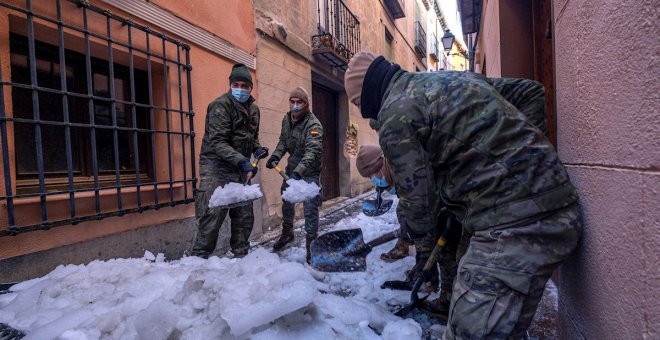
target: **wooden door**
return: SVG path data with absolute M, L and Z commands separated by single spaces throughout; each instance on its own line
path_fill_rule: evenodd
M 545 88 L 547 115 L 547 136 L 552 143 L 556 146 L 556 125 L 555 102 L 554 73 L 553 40 L 553 34 L 551 4 L 551 0 L 535 0 L 533 4 L 534 47 L 535 51 L 535 79 L 543 84 Z
M 314 83 L 312 89 L 312 110 L 322 124 L 324 133 L 322 166 L 321 177 L 321 183 L 323 190 L 323 200 L 334 198 L 339 196 L 338 146 L 338 130 L 337 93 L 319 84 Z

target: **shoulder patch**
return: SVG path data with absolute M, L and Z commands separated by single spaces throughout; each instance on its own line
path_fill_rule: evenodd
M 312 136 L 316 136 L 319 135 L 319 131 L 317 130 L 311 130 L 310 132 Z

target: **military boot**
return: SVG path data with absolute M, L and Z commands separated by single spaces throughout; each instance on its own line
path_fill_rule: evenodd
M 293 230 L 293 226 L 283 226 L 282 233 L 280 237 L 277 241 L 273 246 L 273 250 L 278 251 L 282 249 L 288 244 L 294 241 L 295 238 Z
M 386 262 L 393 262 L 400 259 L 407 257 L 409 254 L 409 248 L 410 244 L 405 241 L 401 238 L 399 238 L 396 243 L 394 248 L 389 251 L 389 252 L 381 254 L 381 259 Z
M 311 252 L 311 244 L 314 239 L 316 239 L 317 235 L 307 235 L 306 238 L 306 262 L 309 264 L 311 264 L 311 257 L 312 259 Z
M 422 311 L 423 310 L 432 316 L 443 320 L 447 320 L 450 306 L 452 292 L 450 287 L 444 287 L 444 284 L 441 288 L 440 296 L 433 300 L 428 301 L 424 301 L 421 307 Z

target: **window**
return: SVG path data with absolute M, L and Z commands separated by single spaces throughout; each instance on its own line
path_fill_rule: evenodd
M 91 128 L 71 128 L 70 134 L 73 171 L 77 188 L 88 188 L 93 186 L 93 175 L 92 158 L 96 156 L 101 182 L 115 182 L 114 143 L 108 61 L 92 57 L 92 81 L 93 95 L 98 98 L 94 102 L 94 116 L 96 152 L 94 156 L 91 149 Z M 34 123 L 15 122 L 14 144 L 16 149 L 16 161 L 17 189 L 19 193 L 39 191 L 35 132 Z M 65 144 L 65 125 L 41 125 L 41 134 L 47 190 L 61 190 L 67 188 L 67 155 L 63 148 Z M 148 138 L 147 133 L 138 133 L 138 155 L 134 153 L 133 137 L 130 131 L 118 131 L 117 146 L 120 172 L 127 175 L 121 182 L 135 183 L 136 164 L 141 164 L 140 171 L 143 181 L 148 180 L 149 159 Z M 149 129 L 148 110 L 144 107 L 136 107 L 136 121 L 132 121 L 131 106 L 121 102 L 131 101 L 129 71 L 126 66 L 115 63 L 113 67 L 115 99 L 120 102 L 115 104 L 115 117 L 117 126 L 128 128 L 135 127 L 142 129 Z M 62 90 L 57 46 L 35 41 L 35 53 L 38 86 L 56 90 Z M 10 39 L 11 78 L 13 83 L 30 86 L 28 37 L 12 33 Z M 66 90 L 80 94 L 87 93 L 85 56 L 66 49 Z M 62 94 L 40 91 L 38 98 L 40 120 L 55 123 L 65 123 Z M 33 119 L 32 90 L 21 87 L 12 87 L 12 103 L 15 118 Z M 68 96 L 68 121 L 89 127 L 90 117 L 86 99 L 78 96 Z M 147 106 L 147 77 L 145 71 L 134 69 L 136 102 Z
M 393 36 L 389 30 L 385 27 L 384 26 L 384 30 L 385 42 L 386 42 L 385 47 L 385 51 L 384 55 L 386 59 L 391 61 L 394 60 L 393 55 L 393 48 L 392 43 L 393 45 Z
M 4 187 L 0 187 L 0 237 L 81 222 L 194 202 L 196 181 L 193 110 L 191 80 L 190 47 L 186 44 L 85 1 L 75 0 L 54 0 L 33 6 L 34 1 L 25 1 L 22 7 L 0 1 L 2 34 L 8 38 L 9 58 L 0 59 L 0 142 L 3 164 Z

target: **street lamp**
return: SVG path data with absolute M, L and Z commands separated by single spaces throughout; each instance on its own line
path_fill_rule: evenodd
M 441 38 L 444 49 L 448 54 L 451 50 L 453 46 L 455 39 L 455 37 L 448 28 L 447 30 L 446 28 L 444 36 Z

